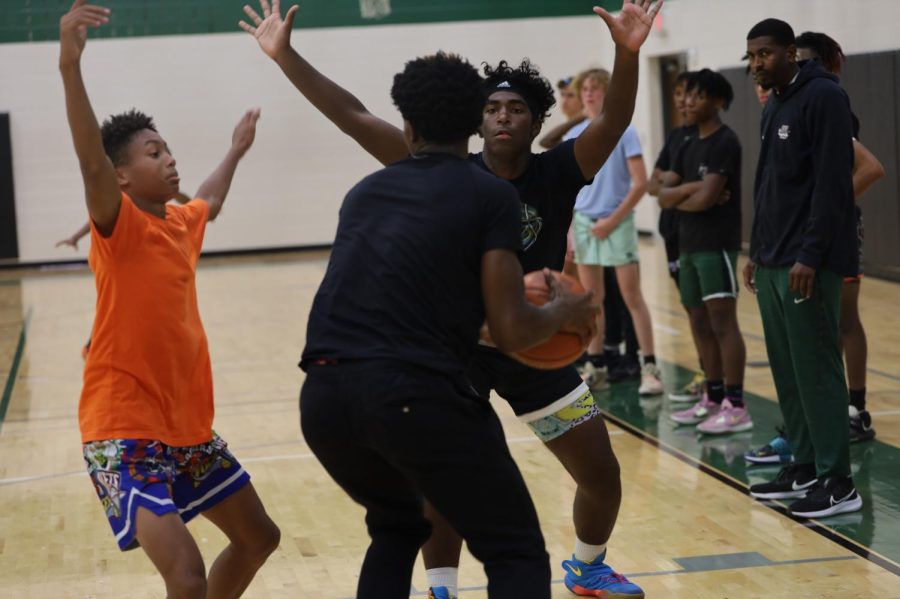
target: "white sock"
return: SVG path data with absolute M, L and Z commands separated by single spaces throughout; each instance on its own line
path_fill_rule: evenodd
M 438 568 L 426 569 L 426 572 L 429 588 L 442 586 L 447 588 L 451 596 L 456 596 L 458 593 L 458 568 L 453 567 Z
M 586 563 L 591 563 L 606 550 L 607 544 L 593 545 L 585 543 L 576 537 L 574 553 L 575 558 Z

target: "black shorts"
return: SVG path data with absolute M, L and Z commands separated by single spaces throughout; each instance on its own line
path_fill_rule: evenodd
M 488 398 L 492 389 L 508 402 L 518 417 L 544 409 L 568 397 L 584 383 L 574 366 L 551 370 L 538 370 L 522 364 L 493 348 L 479 344 L 466 375 L 476 391 L 482 398 Z

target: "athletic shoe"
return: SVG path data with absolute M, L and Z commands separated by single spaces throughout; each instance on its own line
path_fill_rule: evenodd
M 774 480 L 770 482 L 750 485 L 750 496 L 761 499 L 771 499 L 804 498 L 807 493 L 817 482 L 814 464 L 792 464 L 782 468 Z
M 643 599 L 645 595 L 641 588 L 631 582 L 623 575 L 616 572 L 609 566 L 604 563 L 606 553 L 605 551 L 592 562 L 588 563 L 578 560 L 573 556 L 572 560 L 566 560 L 562 562 L 562 567 L 566 571 L 564 582 L 567 588 L 575 595 L 600 597 L 606 599 Z
M 623 355 L 609 370 L 607 380 L 611 383 L 615 383 L 639 378 L 641 372 L 641 366 L 636 356 L 630 355 Z
M 654 395 L 660 395 L 665 391 L 661 379 L 661 371 L 655 363 L 645 363 L 641 370 L 641 383 L 638 389 L 638 393 L 643 396 Z
M 602 367 L 598 368 L 588 361 L 584 366 L 581 375 L 582 380 L 585 382 L 592 391 L 601 391 L 609 388 L 609 384 L 607 380 L 607 367 Z
M 778 436 L 767 444 L 757 449 L 746 452 L 744 455 L 745 460 L 754 464 L 785 464 L 793 461 L 792 450 L 784 432 L 784 428 L 777 428 Z
M 708 394 L 704 393 L 700 401 L 690 408 L 680 411 L 674 412 L 670 414 L 670 419 L 679 424 L 691 425 L 700 423 L 717 414 L 721 406 L 713 401 L 709 400 Z
M 697 372 L 691 380 L 679 390 L 669 394 L 670 401 L 680 403 L 685 403 L 698 401 L 702 397 L 705 387 L 705 375 L 701 372 Z
M 864 410 L 860 411 L 854 406 L 850 404 L 849 409 L 850 424 L 849 422 L 850 438 L 850 442 L 854 443 L 871 440 L 875 437 L 875 431 L 872 427 L 871 417 L 868 411 Z
M 753 422 L 746 407 L 734 407 L 728 398 L 723 401 L 718 413 L 709 417 L 697 426 L 697 431 L 701 433 L 714 435 L 747 431 L 753 429 Z
M 793 502 L 788 509 L 791 514 L 795 516 L 810 518 L 818 518 L 860 510 L 863 503 L 853 484 L 852 477 L 825 477 L 810 488 L 806 497 Z
M 456 595 L 451 595 L 447 587 L 442 586 L 438 586 L 429 588 L 427 598 L 430 599 L 457 599 Z

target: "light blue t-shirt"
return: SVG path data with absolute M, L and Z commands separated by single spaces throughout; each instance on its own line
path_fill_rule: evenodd
M 629 158 L 643 155 L 637 132 L 633 125 L 629 125 L 607 160 L 595 176 L 591 184 L 582 188 L 576 199 L 575 210 L 593 219 L 606 218 L 621 204 L 629 192 L 632 185 L 632 181 L 627 162 Z M 575 138 L 587 128 L 591 120 L 586 120 L 574 127 L 564 136 L 564 140 Z

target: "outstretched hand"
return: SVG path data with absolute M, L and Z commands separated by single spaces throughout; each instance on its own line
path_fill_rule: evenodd
M 84 0 L 75 0 L 69 11 L 60 18 L 60 66 L 75 64 L 80 60 L 87 38 L 87 26 L 98 27 L 108 22 L 110 13 L 109 9 L 93 5 L 86 5 Z
M 290 47 L 290 38 L 294 17 L 299 8 L 296 4 L 290 8 L 282 19 L 280 11 L 280 0 L 273 0 L 271 7 L 267 0 L 260 0 L 260 6 L 263 12 L 263 18 L 248 5 L 243 6 L 243 11 L 253 23 L 253 26 L 242 20 L 238 24 L 243 30 L 253 34 L 264 53 L 275 60 L 279 53 L 286 50 Z
M 254 142 L 256 130 L 256 125 L 261 113 L 261 108 L 253 108 L 246 112 L 236 126 L 233 133 L 232 142 L 232 147 L 242 156 L 247 152 Z
M 78 242 L 79 240 L 74 237 L 70 237 L 59 241 L 55 245 L 54 247 L 69 246 L 76 250 L 78 249 Z
M 621 10 L 615 17 L 602 8 L 595 6 L 592 10 L 603 19 L 609 28 L 611 36 L 616 45 L 632 52 L 638 52 L 648 36 L 655 18 L 665 1 L 659 0 L 654 3 L 650 0 L 625 0 Z

